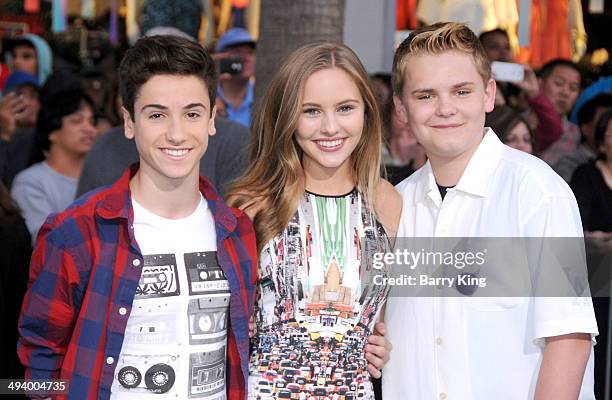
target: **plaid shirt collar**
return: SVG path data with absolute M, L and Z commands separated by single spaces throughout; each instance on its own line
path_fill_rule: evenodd
M 129 182 L 135 175 L 140 167 L 138 162 L 131 165 L 129 169 L 113 184 L 99 205 L 96 209 L 96 214 L 102 218 L 108 220 L 120 218 L 133 220 L 133 209 L 131 205 L 131 194 L 129 188 Z M 221 241 L 236 229 L 237 222 L 236 218 L 214 187 L 205 177 L 199 176 L 199 190 L 207 201 L 209 207 L 214 217 L 216 231 L 218 235 L 221 234 Z

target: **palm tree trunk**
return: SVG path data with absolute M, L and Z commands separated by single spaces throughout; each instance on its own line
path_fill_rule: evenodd
M 260 33 L 257 48 L 255 97 L 259 98 L 264 92 L 269 82 L 278 69 L 283 59 L 290 53 L 301 45 L 311 41 L 324 39 L 342 42 L 343 36 L 345 0 L 262 0 L 261 5 Z

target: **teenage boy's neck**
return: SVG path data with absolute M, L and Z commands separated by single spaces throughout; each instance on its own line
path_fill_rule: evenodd
M 139 170 L 131 180 L 129 184 L 132 197 L 142 206 L 149 211 L 161 217 L 169 219 L 179 219 L 187 217 L 195 211 L 200 202 L 199 179 L 197 175 L 187 177 L 183 179 L 172 180 L 168 179 L 156 179 Z
M 444 187 L 452 187 L 456 186 L 464 173 L 475 151 L 475 148 L 472 152 L 466 153 L 454 158 L 442 158 L 431 156 L 429 158 L 433 174 L 437 184 Z

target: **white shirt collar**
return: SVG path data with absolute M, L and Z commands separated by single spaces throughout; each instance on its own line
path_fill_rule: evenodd
M 497 136 L 491 128 L 485 128 L 485 133 L 481 142 L 471 158 L 455 189 L 463 192 L 482 197 L 488 197 L 491 184 L 497 166 L 501 158 L 502 151 L 504 146 Z M 435 203 L 439 205 L 441 199 L 429 159 L 426 164 L 423 166 L 416 190 L 416 197 L 417 201 L 422 201 L 427 197 L 431 198 Z

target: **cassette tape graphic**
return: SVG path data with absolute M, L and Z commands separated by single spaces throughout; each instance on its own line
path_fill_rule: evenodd
M 144 255 L 144 264 L 136 293 L 136 298 L 154 298 L 172 296 L 176 296 L 180 294 L 180 290 L 178 276 L 176 259 L 174 254 L 159 254 L 155 255 Z
M 226 347 L 223 346 L 218 349 L 212 351 L 190 354 L 190 377 L 189 398 L 199 398 L 203 397 L 208 398 L 217 394 L 214 399 L 225 399 L 225 361 Z
M 143 351 L 145 353 L 150 350 L 151 346 L 160 345 L 173 345 L 179 340 L 181 331 L 177 325 L 176 321 L 181 309 L 179 302 L 146 300 L 144 301 L 135 301 L 134 306 L 126 327 L 124 337 L 124 345 L 131 345 L 135 352 Z
M 159 394 L 171 392 L 172 393 L 176 391 L 175 384 L 178 359 L 176 356 L 168 355 L 133 355 L 127 354 L 121 356 L 117 366 L 115 379 L 112 386 L 112 391 L 120 393 L 143 394 L 152 393 Z
M 208 296 L 196 299 L 190 299 L 188 306 L 189 336 L 190 345 L 204 344 L 220 342 L 226 339 L 227 331 L 227 322 L 230 297 L 229 295 L 212 296 Z
M 211 251 L 207 252 L 185 253 L 184 258 L 187 273 L 190 295 L 201 294 L 205 294 L 224 293 L 229 292 L 229 284 L 224 274 L 217 261 L 216 251 Z

